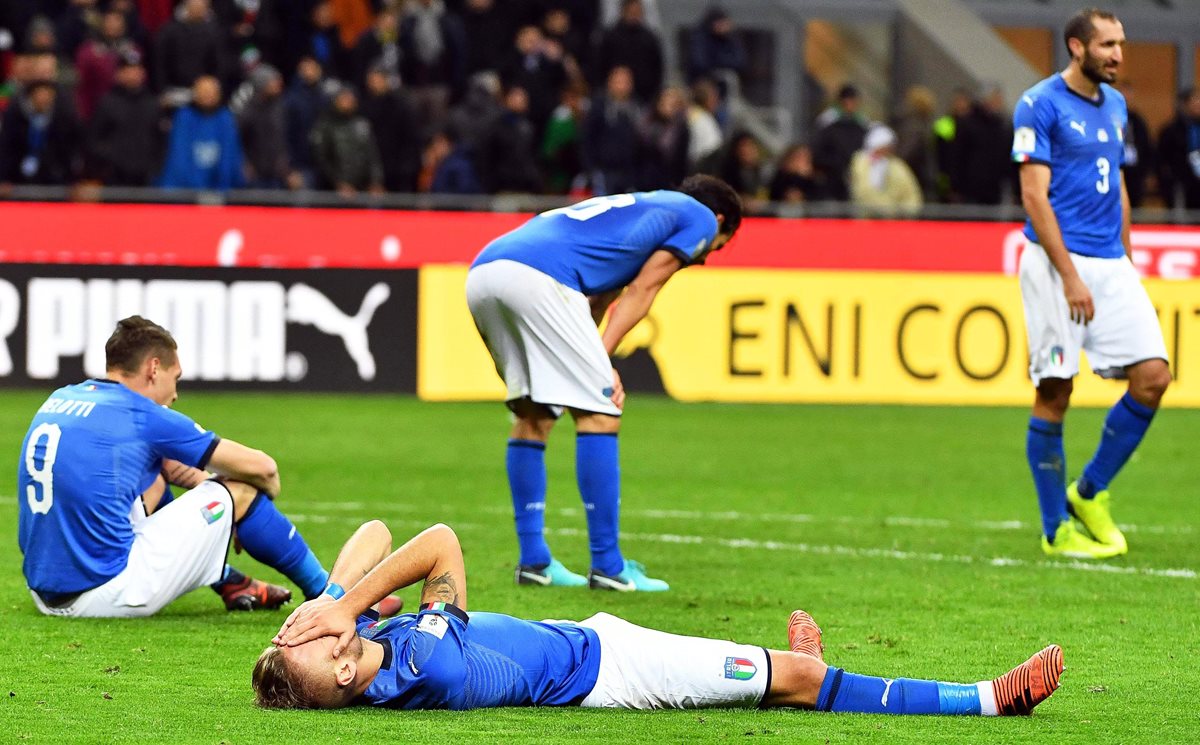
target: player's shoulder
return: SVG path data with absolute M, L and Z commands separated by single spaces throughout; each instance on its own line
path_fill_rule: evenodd
M 1067 92 L 1066 85 L 1060 74 L 1056 73 L 1043 79 L 1023 92 L 1016 107 L 1026 106 L 1032 109 L 1036 109 L 1047 106 L 1053 107 L 1063 94 Z
M 1115 106 L 1125 110 L 1127 104 L 1124 95 L 1116 88 L 1106 83 L 1101 83 L 1099 87 L 1104 103 L 1110 106 Z
M 645 192 L 638 192 L 633 195 L 638 203 L 682 210 L 689 210 L 695 207 L 704 207 L 699 202 L 689 195 L 679 191 L 663 189 Z

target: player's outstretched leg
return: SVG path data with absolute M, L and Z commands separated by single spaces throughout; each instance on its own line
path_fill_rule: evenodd
M 1059 687 L 1061 675 L 1065 668 L 1062 649 L 1057 645 L 1050 645 L 1034 655 L 1028 660 L 992 682 L 995 708 L 998 715 L 1030 715 L 1035 707 L 1047 698 Z
M 221 596 L 227 610 L 232 611 L 270 610 L 277 609 L 291 600 L 291 591 L 286 588 L 248 577 L 233 567 L 227 564 L 224 577 L 210 587 Z
M 328 573 L 315 556 L 300 533 L 278 509 L 267 495 L 239 482 L 228 482 L 227 486 L 233 496 L 236 514 L 240 515 L 235 522 L 238 539 L 250 556 L 282 573 L 294 582 L 308 599 L 320 596 L 328 581 Z
M 803 610 L 797 609 L 790 616 L 788 628 L 789 647 L 791 651 L 801 654 L 805 654 L 823 661 L 823 653 L 822 632 L 809 613 Z

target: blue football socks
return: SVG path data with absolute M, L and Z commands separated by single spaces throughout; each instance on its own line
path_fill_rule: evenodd
M 1063 425 L 1031 416 L 1027 435 L 1026 454 L 1036 488 L 1041 514 L 1044 534 L 1052 541 L 1061 522 L 1068 519 L 1065 476 L 1065 459 L 1062 439 Z
M 294 526 L 275 506 L 273 502 L 265 493 L 259 492 L 245 514 L 237 524 L 238 537 L 242 545 L 253 558 L 279 571 L 293 581 L 309 599 L 319 596 L 328 582 L 328 574 Z
M 519 563 L 523 566 L 545 566 L 551 561 L 551 553 L 544 537 L 544 520 L 547 479 L 545 463 L 545 443 L 533 440 L 519 439 L 510 439 L 507 446 L 506 465 L 512 500 L 520 555 Z
M 980 692 L 980 684 L 959 684 L 901 678 L 891 679 L 853 674 L 832 666 L 827 669 L 815 707 L 819 711 L 918 715 L 979 715 L 983 713 Z
M 618 531 L 620 492 L 620 473 L 618 457 L 618 439 L 616 433 L 578 433 L 576 441 L 576 472 L 578 488 L 585 507 L 593 569 L 610 576 L 617 576 L 624 568 L 624 559 L 618 546 Z
M 1106 418 L 1101 439 L 1097 451 L 1085 468 L 1077 486 L 1080 496 L 1090 499 L 1098 492 L 1105 490 L 1128 460 L 1143 438 L 1154 416 L 1156 410 L 1138 402 L 1127 392 L 1110 410 Z

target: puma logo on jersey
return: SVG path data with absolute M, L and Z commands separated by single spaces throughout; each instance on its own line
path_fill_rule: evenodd
M 1071 128 L 1077 130 L 1081 136 L 1086 136 L 1085 127 L 1086 129 L 1086 121 L 1070 121 L 1069 124 Z

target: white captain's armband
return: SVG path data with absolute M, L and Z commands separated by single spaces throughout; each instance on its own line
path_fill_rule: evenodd
M 1033 128 L 1029 127 L 1020 127 L 1015 130 L 1012 150 L 1017 153 L 1033 153 L 1036 149 L 1036 134 Z

